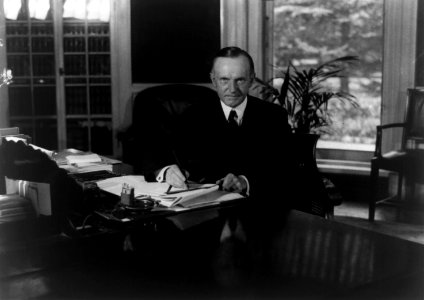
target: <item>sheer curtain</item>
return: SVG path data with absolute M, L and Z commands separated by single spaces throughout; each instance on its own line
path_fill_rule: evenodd
M 407 89 L 414 86 L 415 76 L 416 45 L 417 23 L 418 0 L 408 0 L 404 1 L 392 0 L 385 0 L 384 15 L 384 33 L 383 78 L 382 104 L 381 117 L 381 124 L 400 122 L 404 120 Z M 401 132 L 390 132 L 384 139 L 383 151 L 400 148 L 401 136 Z
M 66 0 L 63 9 L 63 17 L 71 17 L 79 19 L 85 19 L 87 12 L 87 18 L 90 20 L 99 20 L 107 23 L 110 19 L 110 0 Z M 29 14 L 31 18 L 43 20 L 45 19 L 50 8 L 50 0 L 29 0 L 28 3 Z M 22 2 L 19 0 L 4 0 L 4 11 L 6 19 L 16 20 L 22 7 Z
M 84 19 L 87 11 L 87 19 L 92 20 L 99 20 L 107 23 L 110 19 L 110 0 L 67 0 L 64 5 L 63 12 L 63 17 L 68 18 L 66 17 L 71 17 L 79 19 Z
M 253 59 L 255 64 L 256 73 L 258 77 L 264 78 L 264 22 L 265 13 L 264 15 L 266 1 L 260 0 L 221 0 L 221 26 L 222 30 L 221 37 L 221 43 L 222 47 L 229 46 L 237 46 L 249 52 Z

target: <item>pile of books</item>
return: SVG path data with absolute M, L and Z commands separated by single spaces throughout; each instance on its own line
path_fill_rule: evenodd
M 10 222 L 27 219 L 30 216 L 35 216 L 35 211 L 30 200 L 18 194 L 6 194 L 4 195 L 0 195 L 0 224 Z

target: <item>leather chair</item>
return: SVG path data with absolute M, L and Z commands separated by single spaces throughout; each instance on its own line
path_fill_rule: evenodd
M 131 126 L 124 132 L 118 134 L 118 140 L 122 143 L 123 149 L 122 161 L 133 166 L 135 173 L 141 173 L 146 174 L 154 168 L 154 162 L 150 161 L 147 151 L 147 148 L 154 143 L 155 149 L 159 149 L 167 147 L 174 142 L 180 133 L 177 131 L 179 118 L 184 111 L 194 103 L 200 101 L 208 101 L 215 100 L 217 96 L 216 92 L 209 87 L 189 84 L 165 84 L 144 89 L 138 93 L 134 99 L 133 106 L 133 121 Z M 166 161 L 166 156 L 170 154 L 165 152 L 159 155 Z
M 400 123 L 392 123 L 377 126 L 377 132 L 375 153 L 371 161 L 371 189 L 369 201 L 369 220 L 374 222 L 376 206 L 383 203 L 408 208 L 412 207 L 415 194 L 415 184 L 418 182 L 424 183 L 424 88 L 410 88 L 408 92 L 406 104 L 406 113 L 404 122 Z M 379 173 L 380 169 L 398 173 L 397 189 L 397 193 L 379 200 Z M 382 153 L 383 131 L 395 128 L 402 128 L 402 139 L 400 149 Z M 403 196 L 403 182 L 409 192 Z

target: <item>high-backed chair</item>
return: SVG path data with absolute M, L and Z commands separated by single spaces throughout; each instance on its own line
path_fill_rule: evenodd
M 136 173 L 148 173 L 157 167 L 147 151 L 152 144 L 157 151 L 164 149 L 163 153 L 155 153 L 165 163 L 169 160 L 173 160 L 169 157 L 169 151 L 164 151 L 172 145 L 181 133 L 177 131 L 179 118 L 184 111 L 194 103 L 215 100 L 217 96 L 216 92 L 209 87 L 190 84 L 165 84 L 144 89 L 138 93 L 134 99 L 133 106 L 133 118 L 132 125 L 124 132 L 119 134 L 118 138 L 122 144 L 123 148 L 123 161 L 134 166 Z
M 386 204 L 406 206 L 411 205 L 411 202 L 415 196 L 415 182 L 424 182 L 424 88 L 410 88 L 408 92 L 406 104 L 406 113 L 404 122 L 400 123 L 392 123 L 377 126 L 377 132 L 375 153 L 371 161 L 371 191 L 369 201 L 369 220 L 373 221 L 375 217 L 375 213 L 376 205 L 386 203 Z M 387 197 L 382 199 L 378 199 L 379 189 L 379 173 L 380 169 L 398 173 L 397 190 L 396 195 Z M 384 153 L 382 151 L 383 135 L 383 131 L 395 128 L 402 128 L 402 139 L 400 149 L 394 150 Z M 407 197 L 402 197 L 404 188 L 403 187 L 404 181 L 410 192 L 404 195 Z

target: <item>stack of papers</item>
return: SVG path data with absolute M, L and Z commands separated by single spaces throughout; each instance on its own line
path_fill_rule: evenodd
M 218 204 L 222 202 L 241 198 L 245 198 L 243 196 L 237 193 L 230 193 L 219 190 L 219 186 L 216 184 L 190 184 L 188 189 L 185 190 L 173 188 L 170 192 L 168 183 L 146 182 L 143 176 L 122 176 L 101 180 L 96 183 L 99 188 L 120 197 L 123 184 L 128 184 L 129 186 L 134 188 L 134 198 L 146 197 L 150 197 L 160 202 L 161 206 L 170 207 L 178 206 L 187 207 L 193 207 L 203 205 Z
M 74 149 L 67 149 L 60 152 L 53 156 L 53 158 L 56 162 L 60 168 L 64 169 L 70 173 L 83 173 L 99 171 L 106 171 L 113 172 L 113 164 L 120 163 L 120 161 L 104 157 L 94 153 L 89 153 Z
M 98 171 L 103 170 L 112 172 L 113 168 L 112 164 L 107 163 L 103 162 L 101 157 L 96 154 L 85 154 L 81 155 L 70 155 L 66 156 L 67 164 L 69 166 L 71 166 L 69 170 L 72 173 L 82 173 Z
M 84 154 L 82 155 L 69 155 L 66 157 L 68 164 L 72 164 L 77 166 L 80 165 L 80 166 L 86 164 L 93 163 L 97 163 L 102 162 L 102 160 L 100 156 L 96 154 Z

